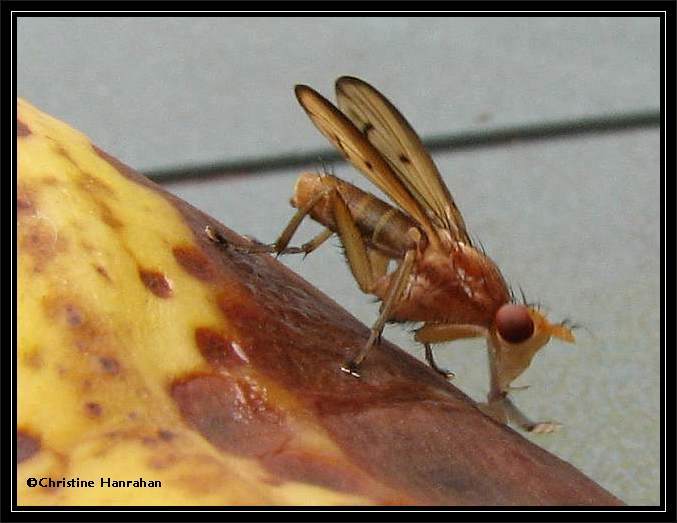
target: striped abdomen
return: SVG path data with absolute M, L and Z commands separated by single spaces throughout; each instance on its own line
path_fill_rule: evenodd
M 331 201 L 331 191 L 334 186 L 347 206 L 357 226 L 368 245 L 393 258 L 402 258 L 405 252 L 415 246 L 415 241 L 406 233 L 412 228 L 418 228 L 415 222 L 401 211 L 370 194 L 359 189 L 351 184 L 331 175 L 320 175 L 313 173 L 307 173 L 300 176 L 296 183 L 294 195 L 290 203 L 297 208 L 302 207 L 323 190 L 327 194 L 314 206 L 310 213 L 311 217 L 332 231 L 337 232 Z

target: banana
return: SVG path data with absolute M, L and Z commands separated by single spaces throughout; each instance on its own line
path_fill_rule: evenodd
M 368 329 L 270 256 L 246 254 L 214 243 L 204 231 L 210 226 L 234 244 L 244 241 L 208 216 L 166 192 L 93 145 L 87 137 L 22 100 L 17 101 L 17 244 L 18 248 L 17 455 L 17 502 L 19 506 L 266 505 L 359 505 L 620 504 L 618 500 L 577 471 L 479 412 L 473 402 L 415 359 L 384 341 L 370 354 L 359 380 L 341 373 L 340 366 L 368 336 Z

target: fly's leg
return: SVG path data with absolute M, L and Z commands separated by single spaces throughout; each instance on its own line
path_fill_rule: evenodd
M 517 408 L 508 397 L 504 397 L 503 402 L 505 411 L 509 420 L 519 426 L 526 431 L 534 433 L 551 433 L 557 431 L 563 424 L 554 421 L 536 422 L 532 421 Z
M 542 434 L 555 432 L 561 428 L 562 424 L 554 421 L 534 422 L 518 409 L 511 400 L 507 397 L 507 393 L 503 393 L 502 397 L 498 398 L 490 398 L 487 403 L 478 404 L 478 407 L 486 414 L 490 416 L 500 423 L 506 424 L 511 422 L 526 431 L 537 434 Z
M 337 190 L 330 194 L 331 205 L 333 216 L 338 235 L 344 248 L 346 258 L 351 271 L 362 292 L 369 294 L 372 292 L 375 280 L 371 261 L 368 254 L 368 249 L 358 227 L 345 202 Z
M 385 274 L 388 265 L 367 246 L 361 233 L 345 202 L 339 192 L 335 190 L 329 194 L 331 201 L 332 211 L 337 233 L 345 250 L 345 255 L 350 269 L 359 287 L 364 293 L 371 294 L 378 279 Z M 393 278 L 379 312 L 379 316 L 371 329 L 369 339 L 356 356 L 344 365 L 341 370 L 358 378 L 357 369 L 370 350 L 380 339 L 381 334 L 394 306 L 399 300 L 405 288 L 414 265 L 416 250 L 411 250 L 406 253 Z
M 235 246 L 213 228 L 207 226 L 206 233 L 211 240 L 222 245 L 231 247 L 239 251 L 249 253 L 273 253 L 278 254 L 301 253 L 308 254 L 325 242 L 335 231 L 327 229 L 301 247 L 288 247 L 289 242 L 303 220 L 321 200 L 328 199 L 334 221 L 334 226 L 344 248 L 349 267 L 361 290 L 371 295 L 377 280 L 387 273 L 389 258 L 372 249 L 368 248 L 355 221 L 335 184 L 329 183 L 324 190 L 317 192 L 306 205 L 298 209 L 275 243 L 270 245 L 260 244 Z M 341 369 L 346 372 L 358 377 L 357 368 L 373 346 L 379 341 L 384 326 L 405 288 L 414 265 L 416 249 L 407 252 L 395 273 L 380 309 L 379 316 L 372 327 L 369 339 L 356 356 Z
M 391 258 L 384 254 L 374 249 L 367 249 L 367 253 L 369 258 L 372 270 L 373 280 L 374 282 L 386 274 L 388 270 L 389 265 Z
M 555 421 L 534 422 L 518 409 L 508 397 L 509 390 L 502 389 L 499 384 L 499 379 L 496 362 L 496 349 L 489 340 L 488 346 L 491 386 L 488 398 L 488 402 L 479 405 L 480 410 L 491 416 L 498 421 L 504 423 L 511 422 L 528 432 L 537 433 L 551 433 L 557 431 L 562 425 Z
M 413 268 L 416 257 L 416 250 L 411 250 L 406 253 L 404 258 L 396 271 L 380 310 L 379 316 L 371 329 L 370 336 L 367 342 L 356 356 L 345 365 L 342 370 L 354 376 L 360 377 L 356 370 L 372 348 L 380 339 L 384 327 L 395 305 L 401 297 L 407 284 Z
M 314 237 L 309 241 L 303 244 L 298 248 L 290 247 L 286 247 L 280 254 L 297 253 L 303 253 L 304 257 L 311 253 L 331 237 L 335 233 L 331 230 L 326 228 Z M 298 252 L 294 252 L 295 248 Z
M 454 324 L 445 324 L 427 323 L 416 332 L 415 339 L 424 344 L 426 360 L 431 367 L 447 379 L 452 379 L 456 376 L 454 373 L 437 365 L 434 359 L 431 343 L 440 343 L 465 338 L 476 337 L 485 335 L 486 329 L 472 325 Z
M 326 229 L 321 232 L 308 242 L 304 243 L 301 247 L 289 247 L 288 245 L 304 218 L 310 213 L 315 205 L 329 194 L 335 190 L 332 188 L 322 191 L 318 191 L 312 199 L 304 206 L 298 209 L 278 238 L 273 244 L 267 244 L 255 243 L 248 245 L 235 245 L 229 241 L 213 228 L 208 226 L 205 230 L 208 237 L 213 241 L 217 243 L 234 249 L 240 252 L 249 253 L 269 253 L 278 255 L 285 254 L 297 254 L 302 253 L 306 255 L 316 249 L 332 235 L 333 231 Z
M 446 379 L 451 380 L 455 377 L 455 373 L 447 369 L 439 367 L 435 361 L 432 348 L 429 343 L 424 344 L 425 350 L 425 357 L 427 362 L 433 370 L 442 375 Z

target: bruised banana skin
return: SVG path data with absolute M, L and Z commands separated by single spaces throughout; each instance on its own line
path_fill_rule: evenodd
M 17 211 L 18 279 L 17 491 L 19 505 L 533 505 L 617 505 L 623 503 L 569 465 L 479 412 L 472 401 L 425 365 L 385 341 L 371 351 L 359 380 L 345 375 L 339 368 L 367 338 L 370 330 L 270 256 L 245 254 L 211 243 L 203 231 L 209 224 L 233 242 L 243 241 L 214 220 L 156 186 L 92 145 L 85 136 L 19 99 L 17 107 L 18 162 Z M 30 478 L 94 481 L 95 487 L 29 487 Z M 100 480 L 156 482 L 162 486 L 100 486 Z
M 286 464 L 260 457 L 280 448 L 299 461 L 317 459 L 318 468 L 336 469 L 335 474 L 355 475 L 337 448 L 314 423 L 285 415 L 294 408 L 293 400 L 257 375 L 237 341 L 240 337 L 214 301 L 216 270 L 195 245 L 195 235 L 169 201 L 160 194 L 121 175 L 90 143 L 85 136 L 20 100 L 18 104 L 18 435 L 18 505 L 148 505 L 315 504 L 361 504 L 389 499 L 389 490 L 364 477 L 362 492 L 350 493 L 330 487 L 331 480 L 312 481 L 289 480 L 277 471 Z M 199 417 L 210 400 L 219 411 L 211 422 L 227 430 L 232 453 L 216 447 L 185 419 L 200 425 Z M 27 479 L 38 478 L 95 480 L 95 488 L 28 488 Z M 161 487 L 100 488 L 100 479 L 160 481 Z M 208 358 L 217 350 L 227 363 L 215 370 Z M 370 500 L 364 489 L 384 497 Z

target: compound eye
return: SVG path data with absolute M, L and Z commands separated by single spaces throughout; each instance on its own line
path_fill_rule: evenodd
M 495 319 L 496 327 L 498 332 L 503 339 L 510 343 L 520 343 L 530 338 L 534 331 L 534 325 L 526 307 L 522 305 L 514 304 L 505 304 L 497 311 Z

